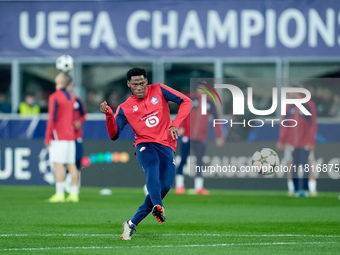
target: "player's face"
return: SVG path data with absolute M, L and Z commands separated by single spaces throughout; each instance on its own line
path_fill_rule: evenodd
M 56 89 L 58 89 L 62 88 L 63 78 L 63 77 L 62 73 L 59 73 L 56 77 L 55 79 Z
M 73 83 L 72 82 L 66 86 L 67 91 L 72 92 L 73 90 Z
M 147 79 L 142 75 L 138 76 L 132 76 L 130 81 L 127 82 L 128 87 L 130 87 L 133 95 L 140 99 L 144 98 L 144 96 L 146 92 Z

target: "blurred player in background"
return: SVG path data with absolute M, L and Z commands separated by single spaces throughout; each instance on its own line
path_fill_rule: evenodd
M 80 180 L 81 172 L 80 174 L 81 164 L 81 160 L 83 156 L 83 132 L 82 127 L 84 123 L 86 120 L 86 116 L 87 110 L 85 106 L 82 102 L 80 98 L 75 96 L 76 101 L 74 105 L 74 120 L 75 140 L 75 144 L 76 148 L 75 159 L 76 166 L 78 170 L 78 177 L 79 183 L 78 185 L 80 189 Z M 67 172 L 65 179 L 65 188 L 67 192 L 71 192 L 71 186 L 72 180 L 71 175 Z M 71 93 L 73 93 L 73 82 L 72 82 L 65 88 Z
M 308 196 L 310 190 L 312 196 L 316 196 L 316 182 L 313 174 L 308 184 L 309 173 L 311 170 L 311 161 L 308 160 L 314 149 L 315 145 L 317 127 L 316 118 L 316 110 L 314 102 L 309 101 L 302 105 L 313 115 L 305 115 L 297 108 L 295 104 L 288 105 L 287 108 L 285 119 L 291 119 L 296 120 L 298 124 L 294 127 L 280 127 L 280 133 L 279 140 L 277 144 L 277 149 L 286 149 L 286 155 L 291 151 L 293 165 L 292 172 L 288 174 L 287 179 L 289 194 L 290 196 L 294 186 L 295 196 Z M 300 164 L 303 172 L 303 187 L 300 191 L 299 184 L 298 171 Z M 304 97 L 304 95 L 300 93 L 291 93 L 289 97 L 297 99 Z M 290 121 L 290 126 L 294 125 L 293 121 Z
M 66 88 L 72 81 L 72 79 L 68 73 L 61 72 L 55 77 L 56 88 L 56 92 L 52 93 L 49 98 L 48 118 L 45 139 L 45 145 L 49 147 L 50 160 L 54 165 L 56 180 L 56 194 L 49 198 L 48 202 L 52 203 L 63 202 L 79 202 L 78 192 L 79 194 L 78 181 L 78 172 L 75 163 L 75 143 L 74 114 L 74 105 L 76 100 L 73 94 L 69 93 Z M 64 188 L 64 181 L 65 177 L 64 164 L 65 164 L 70 174 L 71 174 L 72 182 L 71 190 L 69 195 L 65 201 Z
M 26 93 L 24 101 L 20 103 L 19 108 L 19 113 L 22 115 L 28 115 L 39 114 L 40 112 L 40 106 L 36 103 L 34 94 L 32 93 Z
M 278 149 L 282 149 L 284 150 L 284 154 L 282 160 L 282 162 L 286 162 L 286 165 L 291 166 L 293 163 L 293 159 L 292 154 L 294 150 L 294 147 L 290 145 L 287 141 L 283 141 L 279 143 L 278 144 Z M 315 197 L 318 195 L 317 190 L 317 184 L 314 173 L 315 172 L 311 171 L 309 173 L 308 187 L 310 196 Z M 287 180 L 288 196 L 295 196 L 296 192 L 293 181 L 292 176 L 292 171 L 288 171 L 290 172 L 287 172 Z M 309 154 L 308 160 L 308 164 L 310 167 L 312 170 L 311 166 L 314 165 L 315 161 L 314 150 L 311 150 Z
M 119 105 L 116 111 L 115 118 L 112 111 L 105 100 L 100 106 L 101 112 L 106 114 L 106 122 L 109 135 L 112 140 L 117 139 L 127 123 L 129 123 L 135 133 L 135 149 L 137 158 L 145 173 L 147 189 L 149 193 L 146 197 L 144 202 L 139 208 L 134 216 L 129 220 L 123 223 L 123 233 L 121 236 L 123 240 L 130 240 L 133 233 L 137 225 L 151 212 L 155 216 L 159 223 L 163 223 L 166 219 L 162 200 L 171 188 L 175 177 L 175 167 L 174 152 L 176 148 L 178 135 L 178 127 L 183 120 L 189 114 L 192 102 L 189 98 L 165 85 L 159 83 L 147 86 L 148 81 L 146 71 L 141 68 L 132 68 L 127 73 L 127 86 L 131 88 L 132 95 L 123 103 Z M 178 113 L 174 121 L 171 120 L 168 101 L 172 101 L 180 105 Z
M 192 147 L 196 157 L 196 166 L 204 166 L 202 159 L 206 150 L 207 135 L 209 127 L 209 118 L 219 119 L 218 111 L 214 103 L 211 99 L 207 99 L 207 115 L 201 115 L 201 95 L 206 92 L 198 88 L 196 92 L 191 94 L 190 97 L 193 101 L 194 105 L 188 117 L 181 124 L 179 131 L 181 138 L 181 161 L 177 168 L 176 183 L 176 194 L 184 194 L 185 190 L 183 170 L 184 165 L 187 163 L 187 158 L 190 153 L 190 144 Z M 209 195 L 209 191 L 204 188 L 204 180 L 201 172 L 197 172 L 194 182 L 195 195 Z M 225 144 L 222 135 L 221 125 L 217 125 L 215 129 L 216 133 L 216 146 L 221 147 Z

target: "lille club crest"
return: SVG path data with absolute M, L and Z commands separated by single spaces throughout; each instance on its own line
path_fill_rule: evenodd
M 153 98 L 149 101 L 154 105 L 155 105 L 159 103 L 158 97 L 151 97 Z

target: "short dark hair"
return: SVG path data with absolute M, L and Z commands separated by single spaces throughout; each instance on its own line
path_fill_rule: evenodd
M 25 93 L 25 97 L 30 96 L 30 97 L 34 97 L 34 93 L 30 91 Z
M 147 73 L 145 69 L 137 67 L 135 67 L 131 69 L 127 72 L 126 77 L 128 81 L 130 81 L 132 76 L 139 76 L 143 75 L 145 79 L 146 77 L 147 79 Z

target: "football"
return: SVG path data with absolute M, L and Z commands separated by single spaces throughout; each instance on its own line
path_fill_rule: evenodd
M 59 57 L 58 58 L 56 61 L 56 68 L 60 71 L 64 72 L 68 72 L 73 69 L 73 58 L 71 56 L 67 55 L 63 55 Z
M 258 172 L 261 174 L 265 175 L 269 175 L 274 173 L 275 168 L 279 166 L 279 158 L 276 152 L 269 148 L 263 148 L 260 150 L 255 152 L 252 157 L 252 165 L 256 167 Z

